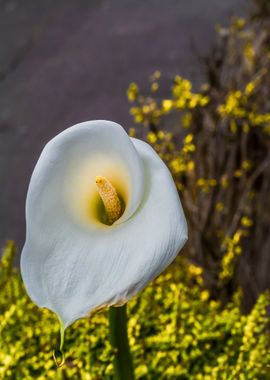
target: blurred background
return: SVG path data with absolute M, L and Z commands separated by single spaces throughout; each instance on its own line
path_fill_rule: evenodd
M 27 188 L 34 165 L 45 143 L 57 133 L 80 121 L 95 119 L 115 120 L 127 129 L 132 125 L 126 91 L 130 82 L 135 81 L 145 88 L 148 76 L 156 70 L 160 70 L 167 85 L 161 94 L 165 95 L 169 90 L 169 83 L 176 74 L 189 78 L 195 84 L 200 84 L 204 75 L 202 65 L 198 62 L 197 51 L 204 55 L 215 42 L 215 25 L 220 22 L 227 26 L 230 18 L 234 13 L 241 15 L 247 11 L 247 2 L 243 0 L 229 0 L 222 2 L 212 0 L 188 1 L 180 0 L 157 1 L 119 0 L 115 1 L 101 0 L 56 1 L 46 0 L 1 0 L 0 5 L 0 155 L 1 182 L 0 217 L 1 222 L 0 241 L 2 246 L 6 239 L 14 239 L 20 249 L 23 243 L 25 232 L 24 207 Z
M 17 268 L 25 234 L 24 208 L 28 184 L 35 164 L 46 142 L 66 128 L 81 121 L 96 119 L 112 120 L 122 125 L 130 135 L 146 140 L 158 153 L 170 169 L 178 189 L 189 226 L 189 240 L 183 252 L 169 269 L 128 304 L 130 343 L 135 365 L 136 379 L 171 380 L 270 379 L 269 289 L 270 285 L 270 46 L 270 0 L 144 0 L 23 0 L 0 0 L 0 246 L 4 248 L 0 266 L 0 338 L 0 379 L 75 379 L 96 380 L 113 378 L 112 358 L 114 354 L 108 342 L 108 325 L 105 311 L 87 321 L 79 321 L 67 331 L 65 348 L 68 361 L 61 371 L 56 371 L 51 355 L 52 348 L 57 342 L 58 326 L 52 313 L 37 309 L 26 294 Z

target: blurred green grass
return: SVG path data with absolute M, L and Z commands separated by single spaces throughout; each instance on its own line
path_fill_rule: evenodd
M 235 292 L 230 302 L 224 307 L 221 301 L 211 299 L 203 280 L 203 272 L 201 268 L 190 263 L 186 259 L 179 257 L 175 264 L 128 304 L 129 323 L 128 328 L 130 343 L 136 370 L 136 379 L 201 379 L 205 380 L 236 379 L 269 379 L 270 358 L 269 345 L 269 318 L 265 310 L 270 301 L 268 293 L 261 294 L 253 308 L 246 316 L 241 313 L 241 290 Z M 19 272 L 13 267 L 14 246 L 10 241 L 5 248 L 0 267 L 0 328 L 1 340 L 0 363 L 0 379 L 45 379 L 113 379 L 113 371 L 112 362 L 114 353 L 109 343 L 107 311 L 102 311 L 91 318 L 78 321 L 67 329 L 64 348 L 67 364 L 57 369 L 52 357 L 52 352 L 58 345 L 59 328 L 57 319 L 50 311 L 39 309 L 32 303 L 26 294 Z

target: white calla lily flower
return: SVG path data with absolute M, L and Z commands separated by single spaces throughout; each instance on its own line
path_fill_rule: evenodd
M 48 308 L 57 314 L 64 327 L 98 309 L 107 306 L 123 304 L 142 289 L 172 262 L 187 239 L 187 225 L 176 188 L 168 169 L 153 149 L 146 143 L 134 138 L 130 138 L 120 125 L 107 121 L 89 121 L 70 127 L 55 137 L 45 146 L 32 175 L 27 196 L 26 211 L 27 233 L 21 259 L 21 272 L 27 291 L 31 298 L 38 306 Z

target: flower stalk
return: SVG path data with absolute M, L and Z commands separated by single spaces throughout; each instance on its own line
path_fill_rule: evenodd
M 112 346 L 116 351 L 113 364 L 114 366 L 114 380 L 135 380 L 132 359 L 129 346 L 127 330 L 127 309 L 126 304 L 120 307 L 110 307 L 109 312 L 109 325 L 110 341 Z

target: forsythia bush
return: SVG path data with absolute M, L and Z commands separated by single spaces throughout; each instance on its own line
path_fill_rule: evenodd
M 142 92 L 136 83 L 131 84 L 127 92 L 128 98 L 132 104 L 130 111 L 137 126 L 130 130 L 130 134 L 144 136 L 167 164 L 175 179 L 189 224 L 189 256 L 203 267 L 208 286 L 217 297 L 224 297 L 225 293 L 230 297 L 239 284 L 244 287 L 248 295 L 244 300 L 250 308 L 260 292 L 270 286 L 268 260 L 270 245 L 268 237 L 270 233 L 270 210 L 269 206 L 270 176 L 270 53 L 269 45 L 270 28 L 269 18 L 246 22 L 244 19 L 234 19 L 228 28 L 217 27 L 218 35 L 217 44 L 211 56 L 206 59 L 206 82 L 199 88 L 194 90 L 190 81 L 178 75 L 173 78 L 169 92 L 160 79 L 161 73 L 157 71 L 150 78 L 150 89 Z M 167 96 L 159 95 L 167 92 Z
M 149 286 L 137 297 L 128 303 L 129 321 L 128 331 L 136 370 L 136 379 L 154 380 L 159 379 L 173 380 L 178 379 L 189 380 L 270 379 L 269 320 L 266 309 L 270 301 L 268 293 L 260 295 L 250 314 L 244 315 L 240 312 L 241 292 L 236 292 L 230 302 L 224 307 L 217 301 L 210 299 L 208 290 L 204 286 L 201 268 L 189 263 L 180 256 L 178 265 L 172 267 Z M 59 328 L 57 318 L 47 310 L 39 310 L 26 295 L 19 272 L 13 266 L 14 246 L 10 241 L 4 251 L 0 268 L 0 379 L 9 380 L 81 379 L 86 380 L 113 379 L 112 361 L 114 353 L 109 343 L 106 311 L 100 312 L 90 319 L 78 321 L 67 329 L 64 348 L 66 357 L 66 365 L 57 369 L 52 357 L 53 349 L 57 348 Z

